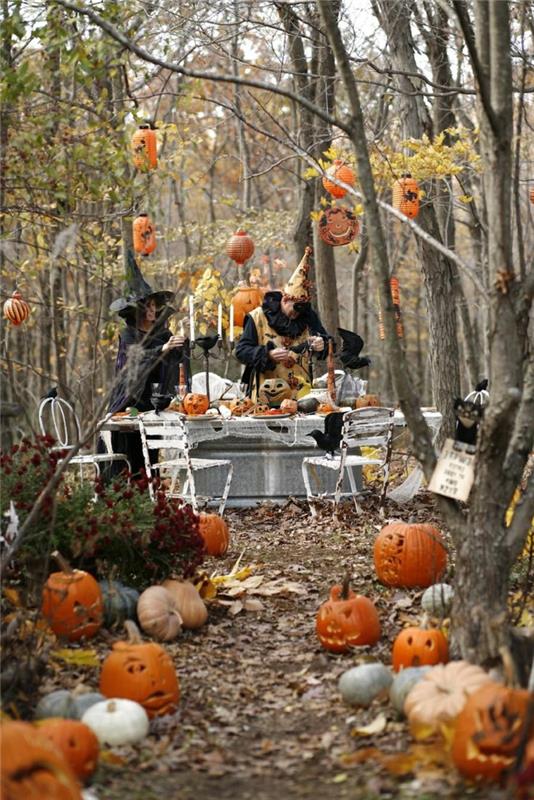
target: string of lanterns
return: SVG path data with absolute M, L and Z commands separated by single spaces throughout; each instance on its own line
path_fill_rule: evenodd
M 398 278 L 393 275 L 389 282 L 391 296 L 392 300 L 396 330 L 396 335 L 400 340 L 404 337 L 403 323 L 402 322 L 400 304 L 400 286 Z M 382 309 L 379 300 L 378 313 L 378 322 L 379 338 L 382 342 L 385 338 L 385 329 L 383 319 Z

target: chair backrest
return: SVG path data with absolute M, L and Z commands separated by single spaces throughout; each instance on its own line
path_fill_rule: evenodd
M 67 447 L 71 446 L 81 438 L 81 429 L 78 417 L 72 405 L 65 399 L 58 397 L 49 397 L 42 400 L 39 406 L 38 413 L 39 428 L 43 435 L 49 434 L 53 436 L 59 447 Z
M 154 417 L 145 416 L 139 419 L 139 427 L 146 466 L 150 463 L 149 451 L 154 450 L 170 450 L 177 451 L 179 455 L 189 459 L 189 446 L 184 419 L 179 414 L 174 414 L 172 419 L 154 415 Z
M 342 434 L 341 446 L 347 448 L 364 447 L 374 447 L 380 449 L 384 462 L 390 459 L 394 422 L 394 409 L 381 407 L 365 407 L 345 413 Z

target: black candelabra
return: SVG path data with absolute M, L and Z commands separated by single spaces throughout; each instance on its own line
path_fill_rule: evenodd
M 206 386 L 206 395 L 211 403 L 209 387 L 209 368 L 210 352 L 217 344 L 219 349 L 221 349 L 223 345 L 222 338 L 217 335 L 208 335 L 206 336 L 198 337 L 190 343 L 192 350 L 197 345 L 201 348 L 205 366 Z

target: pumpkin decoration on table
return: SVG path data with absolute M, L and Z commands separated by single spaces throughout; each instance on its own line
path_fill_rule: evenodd
M 426 738 L 438 731 L 442 725 L 451 725 L 463 708 L 469 696 L 483 685 L 492 682 L 490 676 L 480 667 L 460 659 L 444 665 L 440 664 L 430 669 L 408 694 L 404 704 L 404 711 L 409 721 L 412 734 L 416 738 Z
M 254 406 L 253 400 L 249 397 L 242 398 L 234 398 L 229 402 L 228 407 L 232 415 L 237 417 L 242 416 L 246 414 L 252 410 Z
M 316 414 L 327 415 L 336 411 L 335 407 L 329 403 L 325 403 L 323 402 L 318 405 L 316 409 Z
M 146 711 L 149 717 L 161 716 L 175 711 L 179 702 L 180 692 L 179 680 L 171 657 L 163 647 L 155 642 L 142 642 L 137 625 L 128 619 L 124 624 L 128 634 L 128 640 L 116 642 L 102 666 L 99 687 L 101 692 L 108 698 L 124 698 L 139 703 Z
M 377 575 L 380 581 L 386 585 L 398 587 L 427 587 L 439 580 L 446 568 L 447 556 L 441 533 L 438 529 L 428 524 L 394 522 L 383 527 L 374 542 L 374 562 Z
M 394 642 L 392 652 L 392 663 L 394 671 L 398 671 L 403 668 L 444 663 L 448 662 L 448 646 L 446 636 L 439 630 L 410 626 L 399 633 Z
M 378 614 L 374 605 L 369 599 L 361 595 L 356 595 L 350 588 L 350 579 L 347 575 L 342 585 L 335 585 L 331 588 L 329 599 L 321 605 L 316 618 L 316 631 L 321 644 L 327 650 L 334 653 L 344 653 L 354 646 L 373 645 L 379 640 L 381 631 Z
M 245 231 L 239 228 L 228 240 L 226 244 L 226 254 L 238 265 L 242 265 L 253 255 L 255 248 L 254 242 L 250 235 Z
M 420 192 L 418 183 L 412 177 L 409 173 L 405 173 L 402 177 L 394 182 L 392 189 L 392 206 L 409 218 L 415 218 L 419 212 L 419 198 Z
M 529 705 L 532 701 L 532 693 L 526 690 L 509 688 L 496 682 L 488 682 L 470 695 L 456 719 L 452 747 L 452 757 L 455 765 L 465 778 L 499 781 L 506 771 L 510 770 L 516 762 L 520 742 L 534 738 L 534 718 L 528 714 Z M 525 730 L 527 724 L 529 729 Z
M 46 798 L 57 800 L 82 800 L 80 784 L 63 755 L 44 734 L 40 733 L 32 724 L 18 721 L 7 721 L 0 724 L 0 778 L 3 800 L 40 800 Z
M 370 394 L 366 394 L 356 398 L 355 404 L 355 408 L 376 407 L 380 407 L 381 403 L 378 395 Z
M 209 407 L 210 402 L 207 395 L 198 393 L 187 393 L 183 399 L 182 403 L 184 411 L 187 415 L 193 416 L 197 416 L 205 414 Z
M 86 710 L 92 705 L 103 700 L 104 696 L 97 692 L 86 692 L 78 694 L 74 694 L 67 690 L 62 689 L 51 692 L 43 696 L 39 701 L 36 707 L 34 715 L 34 720 L 42 720 L 48 718 L 81 719 Z
M 293 398 L 293 390 L 287 381 L 281 378 L 268 378 L 262 383 L 260 393 L 263 400 L 264 398 L 270 407 L 279 407 L 283 400 Z
M 134 165 L 139 171 L 146 172 L 157 168 L 157 138 L 156 131 L 151 128 L 150 124 L 142 124 L 133 135 L 131 141 L 131 147 Z
M 182 619 L 183 627 L 189 629 L 197 629 L 204 625 L 208 617 L 208 612 L 205 604 L 195 586 L 189 581 L 181 581 L 173 579 L 169 579 L 164 581 L 162 585 L 175 601 L 179 613 Z
M 6 300 L 3 306 L 3 311 L 4 317 L 8 320 L 15 326 L 22 324 L 30 315 L 30 306 L 23 298 L 19 290 L 15 290 L 10 298 Z
M 245 316 L 251 311 L 262 304 L 263 300 L 263 293 L 259 287 L 255 286 L 248 286 L 244 283 L 239 285 L 233 296 L 231 303 L 234 310 L 234 325 L 243 327 Z
M 352 187 L 355 185 L 356 179 L 355 174 L 351 167 L 342 159 L 335 159 L 331 167 L 326 170 L 326 176 L 323 176 L 322 181 L 323 188 L 335 198 L 341 198 L 346 195 L 347 190 L 333 181 L 332 178 L 342 182 Z
M 38 730 L 48 738 L 63 755 L 72 770 L 81 782 L 85 782 L 94 772 L 96 768 L 99 754 L 99 741 L 90 727 L 78 720 L 54 718 L 41 721 L 38 725 Z
M 152 253 L 156 247 L 156 234 L 155 227 L 149 216 L 145 213 L 141 213 L 133 220 L 133 242 L 134 250 L 142 256 L 146 257 Z
M 122 698 L 111 698 L 90 708 L 84 716 L 82 722 L 91 728 L 101 745 L 116 746 L 135 744 L 146 738 L 149 730 L 149 717 L 143 706 L 134 701 Z
M 348 244 L 354 240 L 359 232 L 359 223 L 355 214 L 347 208 L 335 206 L 321 211 L 318 221 L 318 230 L 320 238 L 327 244 L 331 246 L 343 246 Z
M 139 592 L 134 588 L 125 586 L 118 581 L 110 580 L 103 580 L 98 583 L 102 591 L 103 609 L 103 622 L 105 627 L 108 628 L 122 624 L 127 619 L 135 619 L 137 604 L 139 597 Z
M 103 608 L 102 593 L 98 583 L 90 574 L 84 571 L 72 568 L 56 550 L 52 555 L 61 566 L 62 571 L 53 573 L 48 577 L 44 587 L 41 612 L 55 634 L 73 641 L 94 636 L 101 627 L 103 619 Z
M 182 618 L 178 610 L 176 602 L 172 595 L 162 586 L 153 586 L 148 588 L 140 595 L 137 606 L 137 614 L 140 626 L 145 633 L 161 641 L 170 641 L 176 638 L 182 630 Z
M 296 400 L 292 399 L 283 399 L 280 405 L 280 411 L 284 413 L 291 414 L 296 414 L 298 410 L 298 404 Z
M 217 557 L 221 557 L 225 555 L 228 549 L 230 541 L 229 530 L 227 523 L 221 516 L 215 513 L 201 512 L 199 516 L 199 532 L 204 542 L 205 552 L 209 555 Z

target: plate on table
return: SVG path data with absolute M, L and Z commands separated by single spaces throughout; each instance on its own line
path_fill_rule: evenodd
M 183 415 L 186 421 L 206 420 L 221 420 L 224 418 L 220 415 L 202 414 L 200 415 Z M 180 413 L 179 411 L 175 413 Z
M 286 413 L 285 413 L 275 414 L 257 414 L 249 415 L 254 419 L 270 420 L 275 419 L 282 419 L 289 418 L 295 415 Z

